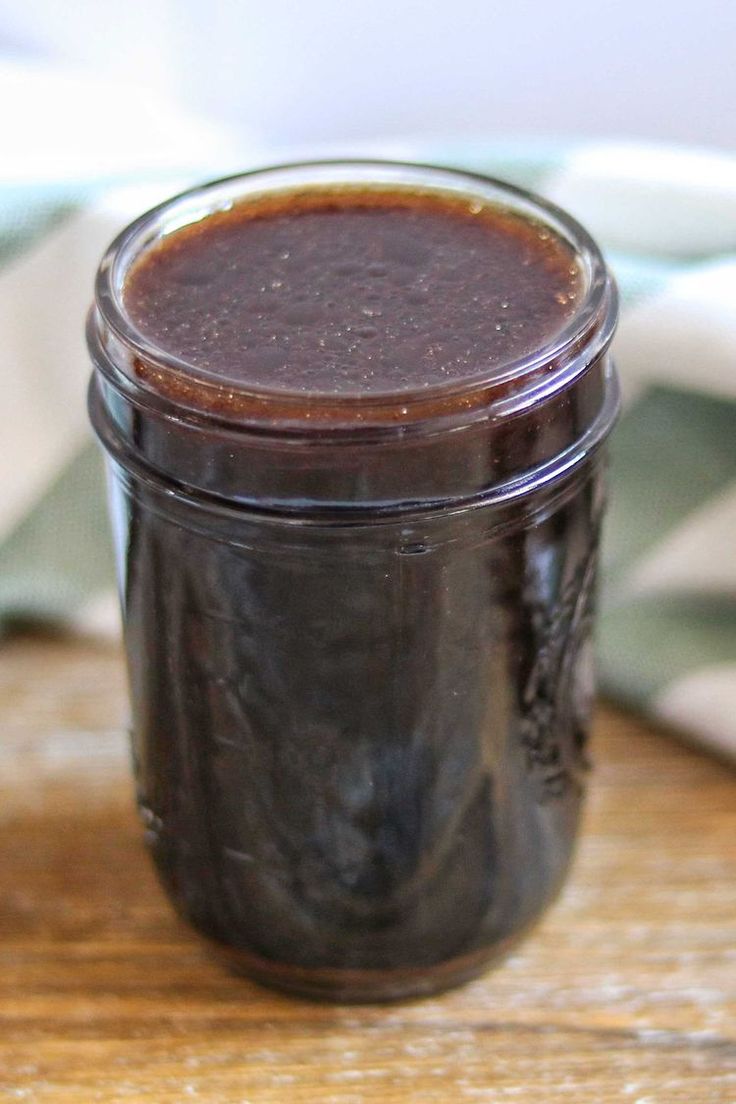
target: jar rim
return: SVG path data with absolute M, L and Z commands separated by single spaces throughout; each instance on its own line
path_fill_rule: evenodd
M 607 348 L 614 333 L 617 311 L 617 291 L 596 242 L 576 220 L 554 204 L 523 189 L 480 173 L 428 164 L 374 159 L 341 159 L 298 162 L 256 169 L 211 181 L 182 192 L 139 216 L 114 239 L 100 262 L 95 285 L 95 312 L 91 322 L 102 350 L 116 349 L 105 358 L 155 405 L 184 408 L 197 415 L 242 425 L 262 421 L 299 424 L 302 429 L 325 430 L 320 411 L 335 429 L 342 418 L 350 424 L 384 424 L 398 420 L 408 423 L 444 421 L 454 413 L 464 423 L 491 416 L 506 416 L 543 400 L 568 385 Z M 139 256 L 168 235 L 250 199 L 272 194 L 346 188 L 403 190 L 472 199 L 529 218 L 549 228 L 571 248 L 585 279 L 585 293 L 571 318 L 538 349 L 470 377 L 440 380 L 421 389 L 347 394 L 296 392 L 227 380 L 168 351 L 143 334 L 128 315 L 123 296 L 126 277 Z M 146 384 L 140 365 L 192 386 L 177 390 L 176 398 Z M 211 411 L 202 397 L 208 393 L 214 398 Z M 230 405 L 218 400 L 226 390 Z

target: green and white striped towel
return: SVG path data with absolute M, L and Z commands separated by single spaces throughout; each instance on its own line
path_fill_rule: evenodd
M 478 169 L 537 190 L 571 211 L 594 233 L 607 253 L 622 290 L 622 322 L 614 350 L 624 384 L 625 410 L 613 444 L 612 499 L 607 528 L 600 647 L 601 684 L 608 695 L 668 723 L 702 743 L 736 757 L 736 159 L 724 154 L 615 143 L 558 147 L 515 145 L 453 148 L 445 145 L 392 148 L 387 154 Z M 37 618 L 88 628 L 111 624 L 112 569 L 99 456 L 87 429 L 83 395 L 89 369 L 81 332 L 97 259 L 113 233 L 131 217 L 183 183 L 179 180 L 113 192 L 101 186 L 0 186 L 0 331 L 3 408 L 2 497 L 0 504 L 0 620 L 6 627 L 19 619 Z

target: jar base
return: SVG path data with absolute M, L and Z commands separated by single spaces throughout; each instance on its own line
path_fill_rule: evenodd
M 358 1004 L 386 1003 L 432 996 L 462 985 L 481 975 L 509 954 L 522 937 L 523 933 L 505 939 L 494 946 L 435 965 L 408 968 L 376 969 L 309 968 L 273 962 L 245 950 L 218 944 L 209 944 L 217 959 L 232 972 L 265 986 L 294 996 L 322 1002 Z

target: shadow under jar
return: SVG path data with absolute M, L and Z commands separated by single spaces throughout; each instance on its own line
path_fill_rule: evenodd
M 616 293 L 598 250 L 584 230 L 561 211 L 508 185 L 469 173 L 388 162 L 324 162 L 265 170 L 205 185 L 144 214 L 114 241 L 101 265 L 87 334 L 94 366 L 90 415 L 107 455 L 132 698 L 134 760 L 141 815 L 159 874 L 176 908 L 246 975 L 295 992 L 341 1000 L 382 1000 L 434 992 L 476 975 L 525 931 L 557 894 L 568 868 L 580 814 L 592 688 L 591 635 L 599 530 L 603 508 L 602 447 L 617 413 L 617 387 L 608 352 L 616 317 Z

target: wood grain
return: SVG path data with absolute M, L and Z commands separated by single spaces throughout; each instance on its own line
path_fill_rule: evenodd
M 3 716 L 0 752 L 0 1101 L 189 1104 L 353 1104 L 430 1102 L 691 1104 L 736 1103 L 736 773 L 617 712 L 603 710 L 598 720 L 595 773 L 585 831 L 572 881 L 562 899 L 513 959 L 475 983 L 435 999 L 384 1007 L 329 1006 L 289 999 L 228 975 L 172 915 L 149 867 L 132 807 L 124 724 L 126 710 L 121 657 L 113 645 L 20 637 L 4 644 L 0 654 L 0 706 Z

